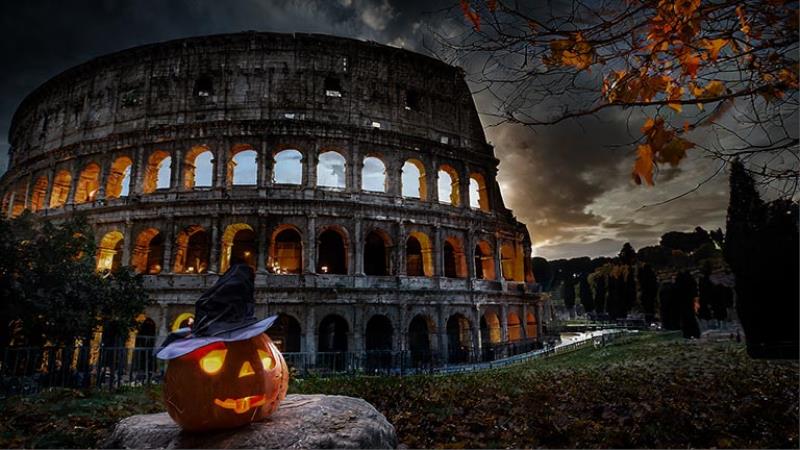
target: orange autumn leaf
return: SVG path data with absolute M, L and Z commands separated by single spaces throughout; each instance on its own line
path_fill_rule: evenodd
M 678 102 L 682 97 L 684 92 L 684 88 L 678 85 L 674 84 L 669 87 L 668 93 L 668 100 L 676 102 L 674 103 L 668 103 L 668 107 L 679 113 L 682 112 L 682 104 Z
M 700 65 L 701 61 L 700 57 L 696 53 L 687 52 L 682 54 L 679 58 L 680 63 L 685 74 L 689 75 L 692 79 L 696 78 L 698 69 Z
M 708 57 L 711 62 L 716 61 L 721 50 L 728 44 L 729 40 L 725 39 L 713 39 L 711 40 L 705 40 L 704 46 L 708 52 Z
M 686 156 L 686 150 L 687 150 L 695 146 L 695 144 L 689 141 L 679 137 L 676 137 L 661 148 L 658 155 L 658 162 L 669 163 L 672 167 L 677 166 L 680 161 Z
M 633 180 L 637 185 L 641 185 L 643 181 L 650 186 L 654 186 L 653 177 L 653 171 L 654 165 L 652 148 L 647 144 L 640 144 L 637 149 L 637 158 L 634 164 L 632 175 Z
M 471 7 L 468 0 L 461 0 L 461 7 L 464 15 L 467 19 L 471 21 L 476 31 L 480 31 L 480 17 L 478 13 Z
M 555 40 L 550 42 L 551 55 L 545 59 L 545 63 L 551 65 L 559 65 L 572 66 L 580 70 L 586 69 L 593 63 L 595 56 L 594 50 L 592 46 L 584 40 L 579 32 L 572 38 Z
M 724 93 L 725 87 L 724 82 L 717 80 L 712 80 L 704 87 L 703 92 L 696 98 L 711 98 L 718 97 Z
M 487 0 L 487 4 L 489 11 L 493 13 L 496 11 L 497 5 L 497 0 Z

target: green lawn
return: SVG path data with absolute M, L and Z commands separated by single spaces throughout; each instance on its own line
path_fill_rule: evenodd
M 289 388 L 292 393 L 320 393 L 359 396 L 371 402 L 395 425 L 401 442 L 409 447 L 699 447 L 763 447 L 798 448 L 798 380 L 800 369 L 797 362 L 749 360 L 742 344 L 686 341 L 673 335 L 644 333 L 597 350 L 589 348 L 545 360 L 534 361 L 507 368 L 461 375 L 390 378 L 368 377 L 294 380 Z M 86 394 L 85 398 L 69 391 L 0 402 L 0 447 L 34 446 L 39 447 L 83 447 L 95 445 L 116 420 L 129 414 L 162 410 L 156 389 L 139 389 L 113 394 Z

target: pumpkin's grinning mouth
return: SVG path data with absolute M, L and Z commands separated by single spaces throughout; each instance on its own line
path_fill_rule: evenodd
M 256 396 L 251 396 L 234 399 L 228 398 L 223 401 L 215 398 L 214 403 L 223 408 L 232 410 L 238 414 L 242 414 L 252 409 L 263 405 L 266 403 L 266 399 L 264 395 L 254 395 Z

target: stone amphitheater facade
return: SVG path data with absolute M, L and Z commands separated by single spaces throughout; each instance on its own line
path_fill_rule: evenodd
M 155 301 L 142 319 L 141 335 L 162 339 L 170 330 L 189 323 L 196 299 L 228 266 L 234 257 L 255 267 L 257 315 L 282 314 L 274 333 L 284 351 L 312 352 L 382 350 L 428 350 L 446 355 L 454 346 L 474 350 L 542 335 L 542 303 L 530 266 L 531 241 L 526 228 L 505 208 L 496 178 L 498 163 L 486 138 L 462 71 L 423 55 L 378 44 L 330 36 L 247 32 L 185 39 L 139 47 L 96 58 L 56 76 L 31 93 L 19 107 L 10 126 L 10 166 L 0 181 L 3 215 L 16 216 L 26 209 L 56 221 L 84 212 L 97 232 L 99 270 L 128 264 L 143 274 L 147 291 Z

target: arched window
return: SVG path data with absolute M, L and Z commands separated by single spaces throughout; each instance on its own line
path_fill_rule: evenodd
M 149 228 L 141 232 L 137 237 L 131 258 L 131 264 L 138 273 L 157 274 L 162 271 L 163 263 L 164 241 L 163 234 L 154 228 Z
M 234 186 L 255 186 L 257 183 L 258 169 L 257 152 L 247 145 L 234 147 L 231 158 L 228 165 L 228 184 Z
M 475 261 L 476 278 L 479 279 L 492 280 L 496 280 L 494 258 L 491 245 L 486 241 L 479 241 L 476 246 L 474 255 Z
M 422 200 L 427 200 L 427 186 L 425 169 L 424 165 L 421 161 L 414 159 L 409 159 L 404 164 L 402 168 L 401 183 L 402 197 L 415 198 Z
M 156 150 L 150 156 L 145 171 L 143 189 L 145 194 L 154 192 L 158 189 L 168 189 L 171 184 L 171 157 L 166 151 Z
M 55 175 L 50 200 L 50 208 L 55 208 L 63 206 L 67 201 L 71 185 L 72 177 L 69 171 L 65 170 L 61 170 Z
M 208 232 L 203 228 L 196 225 L 192 225 L 182 230 L 178 235 L 176 242 L 175 263 L 174 272 L 191 274 L 207 272 L 210 252 L 210 237 Z
M 492 312 L 486 312 L 481 319 L 481 339 L 483 343 L 494 344 L 500 343 L 502 339 L 501 325 L 498 316 Z
M 303 174 L 303 165 L 302 163 L 303 157 L 302 153 L 297 150 L 291 149 L 287 149 L 276 153 L 274 157 L 273 180 L 273 184 L 287 184 L 298 185 L 302 184 Z
M 364 274 L 372 276 L 385 276 L 390 274 L 389 253 L 389 245 L 388 236 L 380 230 L 373 230 L 367 235 L 364 245 Z
M 470 175 L 469 194 L 470 207 L 474 209 L 479 209 L 482 211 L 489 211 L 489 204 L 485 179 L 482 174 L 474 173 Z
M 509 312 L 508 317 L 507 323 L 508 335 L 508 341 L 511 342 L 519 341 L 521 339 L 521 335 L 522 331 L 519 316 L 514 312 Z
M 412 232 L 406 242 L 406 276 L 421 276 L 432 277 L 434 273 L 433 266 L 433 251 L 430 238 L 425 234 L 421 232 Z
M 459 180 L 458 175 L 454 168 L 448 165 L 442 165 L 439 170 L 438 175 L 438 194 L 439 202 L 450 204 L 457 207 L 460 203 L 459 198 Z
M 30 207 L 31 211 L 34 212 L 44 209 L 45 205 L 45 201 L 46 193 L 48 185 L 48 180 L 46 176 L 43 175 L 38 177 L 36 181 L 32 187 Z
M 444 276 L 451 278 L 464 278 L 467 276 L 466 263 L 463 246 L 459 239 L 452 237 L 446 238 L 443 246 L 444 266 Z
M 100 166 L 95 163 L 90 163 L 81 171 L 76 188 L 75 198 L 74 199 L 76 204 L 80 204 L 94 201 L 100 186 Z
M 427 364 L 431 362 L 431 351 L 432 335 L 435 329 L 432 319 L 422 315 L 416 315 L 409 324 L 408 335 L 408 346 L 411 356 L 411 365 L 417 367 Z
M 342 189 L 346 188 L 346 162 L 344 157 L 339 153 L 335 151 L 326 151 L 320 154 L 317 169 L 317 186 Z
M 247 264 L 255 270 L 257 257 L 256 235 L 251 225 L 240 223 L 228 226 L 222 236 L 222 255 L 220 263 L 220 272 L 223 273 L 230 267 L 233 262 L 243 262 Z
M 269 269 L 272 273 L 279 274 L 298 274 L 302 272 L 302 239 L 300 233 L 294 228 L 288 225 L 283 225 L 274 232 L 270 247 L 271 255 Z
M 214 167 L 214 157 L 212 152 L 204 145 L 193 147 L 187 154 L 184 163 L 184 188 L 189 190 L 195 188 L 208 187 L 212 186 Z
M 501 245 L 501 266 L 503 279 L 510 281 L 524 281 L 523 265 L 521 249 L 517 246 L 507 242 Z
M 469 321 L 463 314 L 452 314 L 447 322 L 446 327 L 448 346 L 448 363 L 463 363 L 468 361 L 472 347 L 472 342 L 471 329 Z
M 97 261 L 97 270 L 108 270 L 115 271 L 121 264 L 122 252 L 124 240 L 123 234 L 118 231 L 112 231 L 105 234 L 100 241 L 98 246 L 96 259 Z
M 300 324 L 296 318 L 287 314 L 280 313 L 274 325 L 266 331 L 279 351 L 285 353 L 300 352 L 301 348 L 302 332 Z
M 392 350 L 393 346 L 392 340 L 393 334 L 393 328 L 390 319 L 384 315 L 376 314 L 371 317 L 367 323 L 365 340 L 367 351 L 385 351 Z
M 348 349 L 348 341 L 349 327 L 347 321 L 339 315 L 332 314 L 323 318 L 319 326 L 318 333 L 319 339 L 317 352 L 346 352 Z
M 17 183 L 10 200 L 11 206 L 11 217 L 17 217 L 22 214 L 25 209 L 26 196 L 27 192 L 27 184 L 24 180 Z
M 340 232 L 333 229 L 327 229 L 320 234 L 318 240 L 318 254 L 317 273 L 326 274 L 347 274 L 347 254 L 345 240 Z
M 387 186 L 386 167 L 381 159 L 373 156 L 364 158 L 362 174 L 362 190 L 373 192 L 387 192 Z
M 108 176 L 106 191 L 106 198 L 111 199 L 129 196 L 130 179 L 132 164 L 131 159 L 126 156 L 121 156 L 112 163 Z

